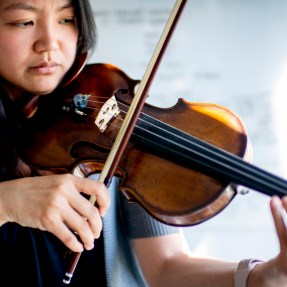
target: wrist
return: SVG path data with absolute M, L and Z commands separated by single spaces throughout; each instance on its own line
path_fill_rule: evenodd
M 248 277 L 250 273 L 256 265 L 263 263 L 263 261 L 255 259 L 245 259 L 240 261 L 234 274 L 234 287 L 247 287 L 247 283 Z

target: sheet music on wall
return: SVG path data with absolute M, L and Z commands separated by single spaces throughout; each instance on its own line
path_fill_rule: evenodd
M 287 177 L 287 156 L 286 152 L 287 130 L 284 125 L 287 87 L 286 81 L 287 73 L 287 21 L 285 13 L 287 6 L 286 0 L 250 0 L 246 1 L 236 0 L 190 0 L 185 8 L 150 90 L 148 102 L 156 106 L 167 107 L 174 105 L 180 97 L 192 102 L 207 102 L 221 104 L 240 116 L 245 124 L 253 147 L 253 163 L 273 173 Z M 133 79 L 141 79 L 175 2 L 174 0 L 91 0 L 98 28 L 98 47 L 89 62 L 100 62 L 111 63 L 119 67 Z M 268 203 L 270 198 L 257 192 L 251 191 L 245 196 L 236 196 L 223 212 L 201 225 L 182 229 L 192 253 L 231 260 L 237 260 L 247 257 L 257 257 L 265 260 L 276 254 L 278 247 Z

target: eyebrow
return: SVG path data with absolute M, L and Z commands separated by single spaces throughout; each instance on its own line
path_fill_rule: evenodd
M 9 5 L 4 8 L 4 11 L 19 10 L 33 10 L 31 11 L 37 10 L 34 7 L 26 3 L 22 2 L 17 2 L 19 3 L 13 3 Z
M 22 2 L 16 2 L 18 3 L 13 3 L 9 5 L 4 8 L 4 11 L 19 10 L 36 11 L 37 11 L 37 8 L 29 4 Z M 59 7 L 57 10 L 60 11 L 71 8 L 73 8 L 73 5 L 71 1 L 69 1 L 69 2 Z

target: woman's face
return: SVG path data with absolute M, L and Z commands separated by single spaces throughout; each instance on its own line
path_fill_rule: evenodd
M 12 92 L 18 92 L 18 96 L 25 92 L 29 92 L 35 94 L 46 94 L 54 90 L 63 78 L 65 74 L 73 64 L 76 54 L 77 48 L 78 32 L 74 9 L 70 0 L 0 0 L 0 77 L 4 78 L 9 84 L 5 87 Z

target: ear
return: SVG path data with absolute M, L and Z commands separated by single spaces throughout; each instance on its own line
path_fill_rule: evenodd
M 73 66 L 70 69 L 62 81 L 60 85 L 60 87 L 64 87 L 66 86 L 74 80 L 82 70 L 84 67 L 86 63 L 88 56 L 88 52 L 82 54 L 80 54 L 76 56 Z

